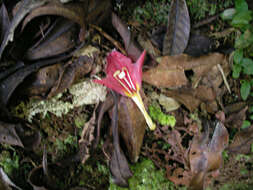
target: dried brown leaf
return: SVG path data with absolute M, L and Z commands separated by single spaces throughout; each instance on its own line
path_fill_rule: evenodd
M 185 0 L 173 0 L 170 9 L 169 14 L 167 31 L 164 38 L 163 45 L 163 55 L 175 55 L 183 53 L 183 52 L 187 45 L 189 37 L 190 31 L 190 19 L 187 6 Z
M 25 54 L 25 58 L 29 60 L 43 59 L 46 58 L 59 55 L 67 52 L 74 48 L 76 44 L 76 39 L 73 39 L 73 36 L 78 36 L 78 32 L 73 22 L 65 19 L 59 19 L 55 21 L 55 22 L 48 30 L 45 35 L 41 36 L 42 40 L 39 40 L 39 43 L 37 43 L 32 47 L 27 50 Z
M 132 173 L 128 165 L 127 159 L 126 158 L 124 154 L 120 148 L 119 134 L 118 127 L 118 100 L 119 96 L 116 92 L 112 91 L 111 91 L 113 96 L 114 102 L 114 104 L 112 116 L 112 124 L 113 144 L 113 151 L 112 156 L 110 162 L 110 171 L 112 175 L 114 183 L 120 186 L 124 187 L 128 187 L 128 180 L 132 175 Z
M 227 130 L 223 125 L 222 123 L 218 122 L 216 126 L 211 140 L 209 140 L 209 132 L 210 128 L 208 123 L 204 123 L 204 131 L 202 134 L 194 136 L 194 138 L 190 148 L 189 155 L 189 159 L 191 170 L 192 174 L 193 172 L 193 177 L 190 184 L 191 189 L 203 189 L 205 176 L 209 172 L 219 169 L 222 163 L 222 152 L 226 147 L 228 143 L 229 138 Z
M 112 13 L 112 23 L 114 27 L 118 32 L 122 38 L 124 43 L 125 49 L 129 57 L 134 61 L 136 61 L 139 57 L 141 55 L 141 51 L 134 40 L 133 35 L 132 37 L 131 32 L 128 28 L 121 20 L 116 14 Z
M 34 9 L 46 3 L 47 0 L 23 0 L 22 3 L 19 8 L 17 12 L 17 13 L 12 20 L 10 25 L 8 29 L 5 33 L 3 41 L 0 48 L 0 59 L 1 59 L 3 52 L 5 48 L 9 42 L 13 41 L 14 35 L 15 30 L 16 28 L 27 14 Z
M 1 121 L 0 122 L 0 142 L 2 143 L 6 143 L 10 145 L 14 145 L 22 147 L 24 147 L 24 146 L 16 131 L 16 127 L 21 127 L 18 123 L 17 125 L 13 124 L 5 123 Z
M 251 126 L 245 129 L 242 129 L 242 130 L 236 133 L 231 144 L 229 145 L 228 150 L 233 153 L 247 154 L 251 153 L 251 145 L 253 142 L 253 126 Z
M 4 38 L 4 36 L 9 27 L 10 23 L 10 21 L 7 10 L 4 3 L 3 2 L 0 10 L 0 30 L 1 28 L 0 35 L 0 40 L 1 44 Z
M 146 127 L 145 119 L 144 118 L 142 114 L 138 108 L 132 100 L 126 97 L 121 97 L 119 103 L 119 133 L 122 137 L 127 148 L 129 157 L 132 162 L 137 162 L 140 152 Z

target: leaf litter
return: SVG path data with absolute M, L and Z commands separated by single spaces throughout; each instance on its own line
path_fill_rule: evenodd
M 98 167 L 108 178 L 109 174 L 96 160 L 106 162 L 113 180 L 117 185 L 127 187 L 129 178 L 134 175 L 130 170 L 129 163 L 137 162 L 144 157 L 151 159 L 158 168 L 165 169 L 167 179 L 178 185 L 184 185 L 192 189 L 203 189 L 219 178 L 219 171 L 223 170 L 223 162 L 222 153 L 227 150 L 231 155 L 252 153 L 251 126 L 245 129 L 240 128 L 247 117 L 247 106 L 241 105 L 237 106 L 237 102 L 224 100 L 224 95 L 230 91 L 234 93 L 239 91 L 228 78 L 230 74 L 231 66 L 226 55 L 211 50 L 211 40 L 200 35 L 190 35 L 190 20 L 187 5 L 184 0 L 173 0 L 168 17 L 168 25 L 162 31 L 162 40 L 143 31 L 135 37 L 134 26 L 129 27 L 116 13 L 111 13 L 110 2 L 93 0 L 88 5 L 83 1 L 71 2 L 47 1 L 38 2 L 25 0 L 15 7 L 17 11 L 11 22 L 3 4 L 1 10 L 1 50 L 0 101 L 3 113 L 9 117 L 1 117 L 2 129 L 1 143 L 10 146 L 22 157 L 24 151 L 34 163 L 26 179 L 33 189 L 56 189 L 60 186 L 64 189 L 78 189 L 87 188 L 96 189 L 97 185 L 105 189 L 103 182 L 91 183 L 83 182 L 85 170 L 96 175 L 95 170 L 85 163 L 93 162 L 92 167 Z M 156 117 L 169 116 L 176 119 L 172 129 L 167 122 L 158 122 L 155 132 L 146 131 L 145 119 L 131 99 L 107 92 L 106 88 L 95 84 L 89 80 L 104 76 L 103 70 L 106 56 L 115 46 L 135 62 L 145 48 L 149 54 L 145 60 L 143 74 L 144 89 L 141 93 L 146 107 L 155 101 L 161 108 Z M 19 46 L 27 40 L 27 34 L 34 24 L 39 26 L 32 31 L 28 45 Z M 13 58 L 19 61 L 13 66 L 8 61 Z M 195 38 L 203 40 L 197 48 Z M 81 116 L 79 121 L 74 120 L 77 116 Z M 9 112 L 10 108 L 16 110 L 13 116 L 13 111 Z M 15 116 L 27 115 L 21 119 Z M 24 119 L 31 123 L 24 125 Z M 89 180 L 99 180 L 92 176 Z M 214 121 L 215 115 L 220 121 Z M 33 97 L 41 100 L 30 100 Z M 228 139 L 233 137 L 229 145 Z M 51 183 L 56 178 L 57 183 Z M 16 149 L 18 145 L 22 150 Z

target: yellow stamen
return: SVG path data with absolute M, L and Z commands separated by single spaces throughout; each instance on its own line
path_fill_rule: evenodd
M 143 103 L 142 99 L 139 93 L 139 91 L 138 91 L 131 97 L 138 107 L 144 116 L 147 124 L 149 126 L 150 130 L 155 130 L 156 126 L 153 122 L 152 120 L 146 111 L 146 110 Z

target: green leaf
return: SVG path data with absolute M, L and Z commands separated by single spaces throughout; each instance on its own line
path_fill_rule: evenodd
M 253 75 L 253 60 L 248 58 L 243 58 L 242 62 L 242 66 L 245 68 L 243 70 L 244 74 L 251 75 Z
M 244 120 L 242 125 L 241 128 L 242 129 L 248 128 L 251 124 L 250 121 L 246 120 Z
M 242 70 L 242 67 L 240 65 L 236 64 L 234 64 L 233 67 L 233 73 L 232 74 L 233 78 L 239 78 L 241 70 Z
M 242 27 L 244 26 L 242 25 L 248 25 L 252 18 L 251 11 L 243 11 L 245 12 L 240 12 L 236 14 L 233 18 L 231 23 L 232 25 L 232 26 L 241 28 Z
M 234 16 L 236 13 L 236 9 L 232 8 L 230 8 L 225 10 L 221 13 L 220 17 L 221 15 L 222 20 L 231 20 Z
M 245 80 L 241 82 L 243 83 L 242 84 L 240 90 L 241 96 L 243 100 L 246 100 L 250 93 L 251 87 L 250 82 Z
M 253 115 L 251 115 L 249 116 L 250 120 L 253 120 Z
M 250 30 L 246 30 L 240 37 L 236 39 L 235 44 L 235 48 L 238 49 L 242 49 L 246 48 L 251 45 L 252 45 L 253 41 L 253 35 L 251 31 Z
M 234 63 L 239 64 L 240 64 L 243 58 L 243 49 L 238 49 L 236 50 L 235 50 L 233 58 L 234 62 Z
M 250 106 L 249 109 L 249 113 L 253 113 L 253 106 Z
M 241 12 L 249 10 L 248 9 L 248 5 L 246 1 L 244 0 L 235 0 L 235 7 L 238 12 Z

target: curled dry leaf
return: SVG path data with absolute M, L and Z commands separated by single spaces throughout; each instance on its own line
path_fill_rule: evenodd
M 127 159 L 126 158 L 120 147 L 119 135 L 118 128 L 118 101 L 119 95 L 115 92 L 111 91 L 113 96 L 114 102 L 114 104 L 112 116 L 112 124 L 113 144 L 113 148 L 112 156 L 110 162 L 110 171 L 112 175 L 114 183 L 120 186 L 124 187 L 128 187 L 128 180 L 132 175 L 132 173 L 128 165 Z
M 73 36 L 78 36 L 78 31 L 73 22 L 65 19 L 60 18 L 55 21 L 45 34 L 41 36 L 41 38 L 37 43 L 27 50 L 25 54 L 25 58 L 29 60 L 43 59 L 59 55 L 65 53 L 69 51 L 75 47 L 77 43 L 77 38 L 73 38 Z
M 116 14 L 112 13 L 112 23 L 114 27 L 118 32 L 122 38 L 124 43 L 125 49 L 129 57 L 134 61 L 138 60 L 139 56 L 140 56 L 142 51 L 140 49 L 137 45 L 135 41 L 134 40 L 133 35 L 132 37 L 131 32 L 128 28 L 121 20 Z
M 228 150 L 233 153 L 247 154 L 251 153 L 251 146 L 253 142 L 253 126 L 251 126 L 245 129 L 242 129 L 242 130 L 236 133 L 231 144 L 229 145 Z
M 10 23 L 10 21 L 7 10 L 4 3 L 3 2 L 0 10 L 0 30 L 1 28 L 0 35 L 0 40 L 1 44 L 4 38 L 4 36 L 9 27 Z
M 187 6 L 185 0 L 172 0 L 172 1 L 169 13 L 168 24 L 167 31 L 164 38 L 163 43 L 163 55 L 175 55 L 183 53 L 183 52 L 187 45 L 189 37 L 190 31 L 190 19 Z
M 195 135 L 189 151 L 189 160 L 191 171 L 193 175 L 193 177 L 191 180 L 190 184 L 190 188 L 195 190 L 199 189 L 203 189 L 205 184 L 204 184 L 207 173 L 213 171 L 217 170 L 221 167 L 222 161 L 222 152 L 226 147 L 228 144 L 229 136 L 227 130 L 222 123 L 219 122 L 217 123 L 211 140 L 209 140 L 210 127 L 207 121 L 204 125 L 204 130 L 203 134 Z
M 5 48 L 9 42 L 13 41 L 14 35 L 14 33 L 16 28 L 27 14 L 32 10 L 46 3 L 47 0 L 23 0 L 22 3 L 19 8 L 17 12 L 17 13 L 12 20 L 10 25 L 9 25 L 8 29 L 5 33 L 3 41 L 0 48 L 0 59 L 1 59 L 3 52 Z
M 22 147 L 24 147 L 24 146 L 16 131 L 16 127 L 21 127 L 21 125 L 17 124 L 18 125 L 6 123 L 0 121 L 0 142 L 2 143 L 6 143 L 10 145 L 14 145 Z
M 87 3 L 81 2 L 77 2 L 73 3 L 63 4 L 58 1 L 53 0 L 48 3 L 47 4 L 34 9 L 34 10 L 30 12 L 23 22 L 22 28 L 26 28 L 25 27 L 30 21 L 36 17 L 42 16 L 45 15 L 55 15 L 64 17 L 74 22 L 79 24 L 81 28 L 85 29 L 85 20 L 87 13 Z

